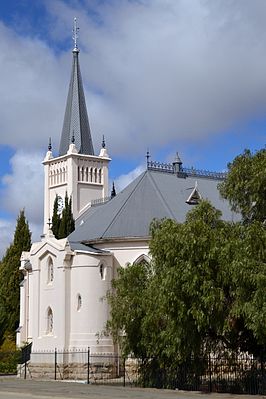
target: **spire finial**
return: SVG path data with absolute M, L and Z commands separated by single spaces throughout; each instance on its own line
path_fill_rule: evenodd
M 74 47 L 73 51 L 79 51 L 77 43 L 79 27 L 77 25 L 77 19 L 75 16 L 73 24 L 73 36 L 72 36 L 74 43 Z
M 48 147 L 48 151 L 51 151 L 52 150 L 51 137 L 49 137 Z
M 105 143 L 105 137 L 103 134 L 102 143 L 102 148 L 105 148 L 106 144 Z
M 115 197 L 116 195 L 115 185 L 114 182 L 113 182 L 111 194 L 111 199 Z
M 148 167 L 150 156 L 149 149 L 147 149 L 146 156 L 147 161 L 147 165 Z
M 52 223 L 51 220 L 51 219 L 49 216 L 47 224 L 50 231 Z
M 75 144 L 75 138 L 74 131 L 73 129 L 73 134 L 71 139 L 71 143 L 74 144 Z

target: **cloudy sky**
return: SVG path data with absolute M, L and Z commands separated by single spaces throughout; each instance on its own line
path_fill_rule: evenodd
M 266 0 L 57 0 L 1 0 L 0 5 L 0 251 L 0 256 L 12 238 L 19 209 L 25 208 L 34 239 L 38 239 L 42 229 L 43 187 L 42 160 L 47 149 L 48 137 L 52 136 L 53 150 L 56 155 L 61 132 L 72 61 L 72 26 L 74 17 L 78 18 L 79 32 L 80 62 L 94 144 L 98 152 L 104 133 L 109 153 L 113 159 L 110 170 L 110 177 L 120 189 L 141 172 L 145 164 L 145 154 L 148 147 L 153 160 L 171 162 L 177 150 L 185 166 L 220 171 L 226 169 L 226 164 L 247 147 L 254 151 L 264 147 L 266 140 Z

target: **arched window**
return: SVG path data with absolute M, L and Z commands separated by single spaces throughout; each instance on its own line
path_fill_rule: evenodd
M 53 313 L 51 308 L 49 307 L 48 306 L 47 313 L 47 334 L 52 334 L 53 332 Z
M 98 174 L 99 174 L 98 177 L 98 181 L 100 184 L 102 179 L 101 178 L 102 173 L 102 169 L 99 169 Z
M 94 181 L 93 180 L 93 171 L 91 167 L 90 169 L 90 182 Z
M 88 167 L 86 167 L 85 172 L 85 181 L 88 182 Z
M 63 168 L 63 182 L 65 182 L 66 178 L 66 171 L 64 166 Z
M 151 260 L 146 254 L 142 254 L 132 263 L 135 264 L 145 263 L 149 264 Z
M 95 167 L 94 172 L 94 181 L 96 184 L 97 180 L 97 170 Z
M 77 297 L 77 311 L 80 311 L 82 304 L 82 299 L 80 294 L 78 294 Z
M 81 181 L 84 181 L 84 169 L 85 168 L 81 167 Z
M 99 267 L 99 271 L 101 279 L 101 280 L 105 280 L 106 274 L 106 269 L 105 265 L 101 263 Z
M 80 181 L 80 167 L 77 168 L 78 174 L 78 181 Z
M 53 282 L 54 276 L 54 269 L 53 262 L 51 258 L 51 257 L 48 258 L 47 269 L 47 282 L 48 284 Z

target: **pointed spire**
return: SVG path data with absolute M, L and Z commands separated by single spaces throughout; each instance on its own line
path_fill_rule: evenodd
M 114 182 L 113 182 L 111 194 L 111 199 L 115 197 L 116 196 L 116 192 Z
M 66 107 L 64 120 L 60 143 L 59 156 L 66 154 L 71 143 L 72 137 L 74 131 L 76 149 L 77 148 L 79 154 L 94 155 L 94 152 L 89 123 L 85 99 L 78 57 L 79 51 L 77 44 L 78 30 L 76 19 L 74 19 L 73 36 L 74 43 L 72 69 Z

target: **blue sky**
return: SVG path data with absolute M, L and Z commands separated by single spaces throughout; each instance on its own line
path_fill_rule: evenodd
M 81 68 L 94 144 L 98 152 L 104 133 L 109 153 L 113 160 L 110 167 L 110 177 L 120 189 L 145 168 L 145 155 L 148 148 L 153 160 L 171 162 L 177 150 L 185 166 L 218 171 L 226 170 L 226 164 L 247 147 L 254 151 L 265 147 L 266 109 L 266 2 L 262 0 L 237 0 L 230 2 L 207 0 L 67 0 L 10 0 L 0 2 L 0 69 L 1 73 L 0 104 L 0 255 L 12 239 L 16 218 L 20 209 L 24 208 L 35 240 L 42 231 L 43 181 L 41 162 L 46 152 L 48 137 L 52 137 L 53 149 L 56 154 L 60 137 L 71 68 L 72 30 L 73 17 L 77 17 L 80 29 L 79 40 Z

